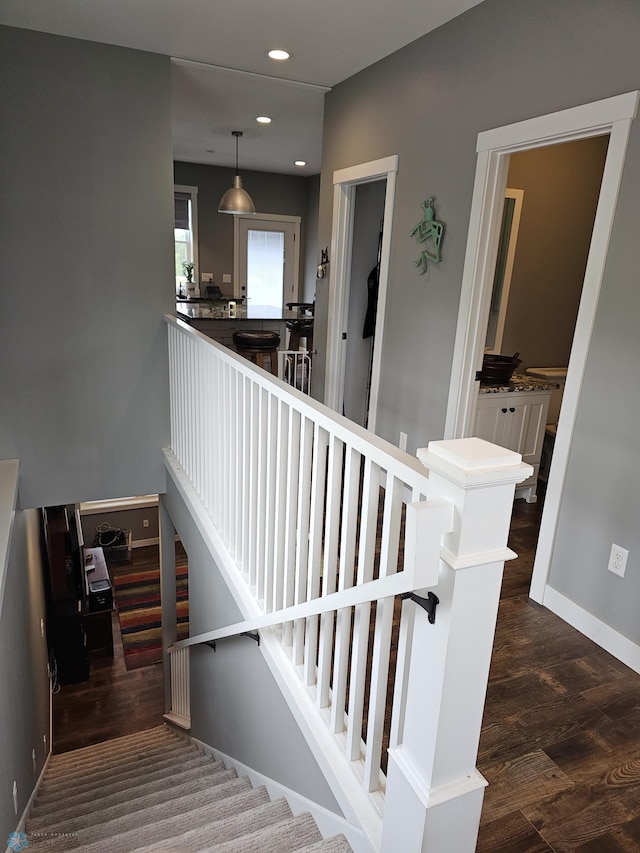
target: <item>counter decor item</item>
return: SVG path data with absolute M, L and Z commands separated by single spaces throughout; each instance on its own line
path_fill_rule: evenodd
M 518 351 L 513 356 L 485 353 L 482 368 L 479 377 L 481 383 L 489 385 L 503 385 L 508 384 L 514 372 L 521 363 Z
M 427 269 L 427 261 L 438 264 L 441 260 L 440 250 L 444 232 L 444 224 L 435 218 L 435 210 L 433 206 L 434 197 L 430 197 L 422 203 L 424 214 L 422 219 L 411 232 L 411 236 L 416 238 L 418 244 L 427 243 L 427 247 L 423 248 L 415 264 L 420 274 L 424 274 Z
M 182 264 L 184 273 L 188 283 L 193 283 L 194 263 L 189 263 L 185 262 Z

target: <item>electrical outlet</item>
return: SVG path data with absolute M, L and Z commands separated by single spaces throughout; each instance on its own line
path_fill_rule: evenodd
M 607 569 L 623 578 L 625 574 L 629 551 L 613 543 L 611 549 L 608 566 Z
M 148 528 L 150 524 L 150 523 L 149 519 L 143 519 L 143 528 Z
M 399 449 L 406 451 L 407 443 L 407 433 L 401 431 L 399 437 Z
M 213 282 L 213 273 L 206 272 L 201 274 L 201 282 L 206 283 L 212 284 Z
M 231 274 L 223 274 L 222 279 L 223 283 L 230 283 L 232 282 L 232 278 Z

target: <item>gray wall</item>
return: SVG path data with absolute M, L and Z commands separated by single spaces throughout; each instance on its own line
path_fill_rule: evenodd
M 174 162 L 174 179 L 176 184 L 198 186 L 198 218 L 199 272 L 213 272 L 215 282 L 225 294 L 233 295 L 233 284 L 223 284 L 222 278 L 224 273 L 234 274 L 234 217 L 227 214 L 218 214 L 218 204 L 223 194 L 231 185 L 235 170 L 226 168 L 180 162 Z M 300 292 L 302 292 L 305 272 L 305 253 L 308 181 L 312 179 L 290 175 L 246 171 L 241 168 L 240 172 L 245 187 L 252 197 L 257 212 L 301 217 L 301 245 L 299 274 Z
M 37 506 L 163 491 L 164 477 L 160 449 L 169 437 L 166 335 L 161 315 L 173 308 L 172 168 L 169 58 L 28 31 L 1 27 L 0 32 L 0 231 L 2 235 L 2 285 L 0 301 L 0 358 L 4 368 L 0 430 L 0 456 L 21 458 L 23 506 Z
M 47 670 L 47 643 L 41 634 L 40 619 L 45 617 L 41 562 L 39 514 L 35 509 L 15 514 L 4 597 L 0 614 L 0 684 L 4 685 L 0 693 L 0 718 L 2 735 L 0 739 L 0 836 L 4 840 L 15 830 L 41 772 L 50 746 L 49 698 L 50 692 Z M 12 793 L 14 779 L 18 787 L 18 814 L 15 813 Z M 35 771 L 32 759 L 32 749 L 36 753 Z M 42 738 L 47 735 L 47 752 Z
M 400 156 L 391 254 L 390 289 L 384 345 L 378 428 L 383 437 L 393 441 L 401 429 L 407 432 L 410 452 L 443 434 L 476 159 L 476 139 L 481 131 L 636 89 L 639 85 L 640 4 L 626 0 L 487 0 L 463 15 L 333 89 L 326 97 L 320 212 L 320 246 L 330 242 L 333 171 L 395 153 Z M 640 533 L 635 502 L 640 472 L 637 432 L 640 401 L 623 379 L 640 361 L 640 337 L 636 331 L 640 310 L 640 290 L 637 286 L 637 246 L 640 229 L 640 128 L 636 120 L 632 132 L 578 414 L 551 573 L 551 584 L 635 642 L 640 642 L 640 626 L 634 605 L 640 598 Z M 413 265 L 419 249 L 409 235 L 420 216 L 420 203 L 434 195 L 437 215 L 446 224 L 442 263 L 419 277 Z M 611 540 L 631 550 L 627 576 L 623 581 L 605 571 Z M 324 351 L 328 286 L 326 279 L 318 285 L 316 345 Z
M 341 811 L 264 660 L 260 648 L 250 639 L 241 637 L 218 642 L 216 653 L 204 645 L 191 651 L 191 735 L 337 814 Z M 189 573 L 190 636 L 239 621 L 242 617 L 204 542 L 172 482 L 168 480 L 167 494 L 161 497 L 188 555 Z
M 502 352 L 510 354 L 519 351 L 522 360 L 521 371 L 531 366 L 567 366 L 569 359 L 608 143 L 608 135 L 514 154 L 510 159 L 507 186 L 524 190 L 523 204 L 503 339 Z
M 157 539 L 159 535 L 158 510 L 157 505 L 148 507 L 122 510 L 110 510 L 103 512 L 82 512 L 81 517 L 83 535 L 87 546 L 92 546 L 98 525 L 108 525 L 115 528 L 131 531 L 133 548 L 137 542 L 152 539 Z M 144 520 L 149 522 L 148 527 L 144 527 Z

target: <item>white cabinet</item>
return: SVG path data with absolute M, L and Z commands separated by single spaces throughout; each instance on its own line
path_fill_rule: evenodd
M 530 504 L 537 500 L 536 488 L 550 398 L 551 390 L 546 391 L 532 391 L 489 393 L 481 393 L 478 397 L 473 435 L 520 453 L 523 461 L 533 466 L 535 473 L 516 488 L 516 497 L 524 497 Z

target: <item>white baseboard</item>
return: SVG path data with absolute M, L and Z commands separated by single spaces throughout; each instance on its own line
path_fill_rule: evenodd
M 133 540 L 131 544 L 131 549 L 148 546 L 155 545 L 159 545 L 159 537 L 155 537 L 153 538 L 137 540 Z
M 36 798 L 39 787 L 44 777 L 51 755 L 51 750 L 49 750 L 46 758 L 33 790 L 20 818 L 16 827 L 15 832 L 19 833 L 25 831 L 26 820 Z M 10 847 L 7 846 L 6 853 L 13 853 Z
M 355 853 L 373 853 L 371 845 L 365 834 L 342 817 L 274 780 L 258 772 L 220 751 L 197 739 L 181 732 L 182 736 L 187 738 L 206 753 L 212 755 L 217 760 L 222 760 L 227 768 L 232 768 L 236 770 L 239 776 L 248 776 L 254 787 L 264 785 L 272 799 L 284 797 L 295 815 L 308 812 L 312 815 L 324 839 L 343 833 L 351 845 Z
M 553 588 L 547 585 L 544 592 L 543 605 L 590 639 L 617 659 L 635 671 L 640 674 L 640 646 L 630 640 Z

